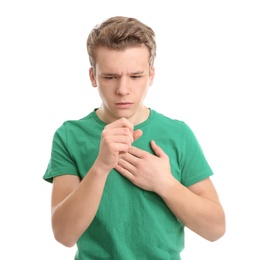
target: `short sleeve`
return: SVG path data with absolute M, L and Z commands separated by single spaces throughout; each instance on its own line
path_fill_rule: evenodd
M 206 159 L 202 149 L 196 137 L 188 125 L 185 124 L 184 138 L 185 142 L 183 147 L 181 165 L 182 177 L 181 181 L 185 186 L 189 186 L 194 184 L 213 175 L 213 172 Z
M 79 175 L 75 161 L 74 161 L 69 152 L 68 146 L 68 142 L 67 138 L 65 122 L 55 133 L 53 137 L 51 153 L 50 161 L 49 162 L 45 173 L 43 177 L 43 179 L 49 182 L 52 182 L 54 177 L 66 174 L 69 174 L 79 176 Z

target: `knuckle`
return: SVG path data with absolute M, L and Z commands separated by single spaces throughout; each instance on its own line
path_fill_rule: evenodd
M 130 130 L 128 128 L 124 127 L 123 129 L 123 133 L 126 135 L 129 135 L 130 134 Z

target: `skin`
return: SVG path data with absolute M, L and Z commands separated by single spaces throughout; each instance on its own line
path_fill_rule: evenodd
M 133 131 L 134 126 L 146 120 L 149 115 L 149 110 L 143 103 L 149 87 L 152 85 L 155 73 L 154 68 L 149 66 L 149 53 L 145 45 L 116 51 L 101 47 L 97 49 L 95 71 L 90 67 L 89 74 L 93 88 L 97 88 L 102 101 L 101 105 L 96 112 L 99 118 L 107 124 L 102 133 L 99 153 L 92 167 L 82 180 L 75 176 L 65 175 L 54 178 L 52 193 L 52 226 L 56 240 L 68 247 L 73 246 L 92 221 L 97 211 L 102 196 L 105 183 L 109 173 L 113 168 L 140 188 L 157 193 L 181 222 L 199 235 L 210 241 L 215 241 L 225 234 L 225 215 L 216 191 L 209 177 L 208 178 L 189 187 L 182 186 L 172 175 L 169 158 L 159 146 L 152 140 L 151 145 L 154 155 L 132 146 L 133 141 L 143 134 L 141 130 Z

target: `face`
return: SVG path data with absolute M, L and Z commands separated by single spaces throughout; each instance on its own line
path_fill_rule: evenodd
M 129 119 L 134 124 L 138 124 L 147 119 L 149 113 L 148 109 L 144 106 L 143 102 L 148 90 L 148 87 L 153 84 L 154 72 L 154 68 L 150 68 L 149 63 L 149 52 L 145 45 L 140 47 L 134 47 L 123 50 L 113 50 L 102 47 L 98 48 L 96 54 L 96 71 L 94 76 L 92 67 L 90 70 L 90 78 L 93 86 L 98 88 L 98 91 L 102 101 L 100 108 L 97 111 L 99 118 L 106 123 L 110 123 L 122 117 Z

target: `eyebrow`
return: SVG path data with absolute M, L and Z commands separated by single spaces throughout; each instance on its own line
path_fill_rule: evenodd
M 144 74 L 144 71 L 139 71 L 131 73 L 131 75 Z
M 102 76 L 117 76 L 117 74 L 113 73 L 101 73 Z
M 100 74 L 103 76 L 118 76 L 118 74 L 114 73 L 104 73 L 104 72 Z M 139 75 L 144 74 L 144 71 L 138 71 L 130 73 L 130 75 Z

